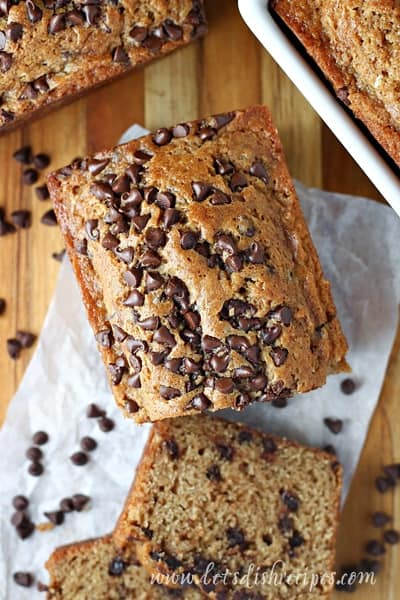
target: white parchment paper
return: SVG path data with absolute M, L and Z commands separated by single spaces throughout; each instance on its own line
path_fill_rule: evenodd
M 61 269 L 55 294 L 47 315 L 35 353 L 15 397 L 11 401 L 6 421 L 0 435 L 0 600 L 33 600 L 44 597 L 33 588 L 25 589 L 14 585 L 11 575 L 16 571 L 32 571 L 41 581 L 47 581 L 43 565 L 52 550 L 58 545 L 104 534 L 112 530 L 124 502 L 149 431 L 149 426 L 138 426 L 122 417 L 114 403 L 69 263 L 65 260 Z M 223 417 L 237 419 L 315 446 L 334 444 L 345 469 L 345 494 L 355 469 L 381 388 L 396 329 L 400 296 L 400 221 L 391 209 L 371 201 L 311 190 L 298 183 L 297 189 L 327 277 L 331 280 L 338 311 L 350 345 L 349 359 L 358 388 L 352 396 L 344 396 L 339 389 L 342 376 L 332 376 L 323 389 L 292 399 L 287 409 L 279 409 L 256 404 L 239 414 L 223 410 Z M 50 531 L 38 532 L 21 542 L 9 520 L 13 512 L 10 499 L 17 494 L 25 494 L 30 500 L 30 515 L 35 523 L 47 522 L 42 512 L 57 509 L 60 499 L 82 492 L 92 498 L 89 510 L 66 515 L 64 524 Z M 49 443 L 43 447 L 45 472 L 39 479 L 28 475 L 25 451 L 31 444 L 31 435 L 39 429 L 50 433 Z M 89 464 L 82 467 L 74 466 L 68 457 L 79 448 L 79 440 L 86 434 L 98 440 L 98 447 L 91 455 Z M 101 432 L 96 421 L 85 416 L 86 407 L 91 402 L 98 403 L 117 424 L 111 433 Z M 322 423 L 324 416 L 344 419 L 343 431 L 335 437 Z M 123 135 L 123 142 L 146 132 L 136 126 Z

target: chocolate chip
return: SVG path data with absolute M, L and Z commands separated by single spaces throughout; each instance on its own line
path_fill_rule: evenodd
M 27 145 L 26 145 L 15 151 L 12 156 L 16 161 L 26 165 L 30 164 L 32 161 L 32 155 L 31 146 Z
M 175 460 L 180 457 L 179 456 L 179 447 L 177 443 L 174 439 L 166 439 L 164 443 L 164 447 L 166 450 L 171 459 Z
M 126 283 L 131 287 L 138 287 L 140 284 L 142 277 L 143 273 L 142 269 L 138 268 L 133 268 L 130 270 L 125 272 L 123 276 Z
M 29 503 L 29 501 L 25 496 L 21 495 L 16 495 L 12 500 L 12 506 L 18 511 L 23 511 L 28 507 Z
M 155 316 L 151 316 L 144 319 L 140 321 L 138 321 L 138 324 L 142 329 L 147 330 L 156 330 L 158 327 L 159 323 L 159 319 Z
M 181 233 L 180 243 L 182 248 L 186 250 L 192 249 L 195 248 L 200 236 L 199 232 L 190 231 L 186 231 Z
M 31 22 L 34 23 L 42 19 L 42 10 L 32 1 L 34 0 L 26 0 L 26 8 L 28 17 Z
M 215 249 L 233 255 L 237 253 L 236 244 L 231 234 L 218 233 L 215 237 Z
M 17 331 L 16 334 L 16 338 L 20 343 L 23 348 L 29 348 L 33 345 L 36 340 L 36 336 L 32 333 L 24 331 Z
M 207 468 L 206 475 L 207 478 L 211 481 L 216 482 L 220 482 L 222 479 L 219 466 L 214 464 Z
M 323 422 L 333 434 L 337 434 L 341 432 L 343 427 L 343 421 L 340 419 L 328 418 L 324 418 Z
M 206 183 L 200 182 L 192 182 L 192 188 L 195 200 L 199 202 L 203 201 L 209 196 L 213 193 L 213 187 L 210 185 Z
M 10 357 L 11 358 L 15 360 L 19 357 L 22 346 L 18 339 L 12 338 L 11 338 L 7 340 L 7 351 Z
M 31 212 L 28 210 L 16 210 L 11 213 L 11 219 L 14 225 L 18 228 L 20 228 L 25 229 L 30 227 L 31 225 Z
M 225 378 L 220 378 L 215 381 L 215 388 L 219 393 L 226 394 L 232 393 L 234 389 L 234 383 L 232 379 L 224 377 Z
M 32 574 L 28 572 L 15 572 L 13 575 L 14 582 L 18 585 L 24 587 L 30 587 L 32 586 L 34 582 L 34 578 Z
M 390 478 L 380 476 L 376 478 L 375 483 L 377 489 L 380 493 L 384 493 L 394 486 L 395 482 Z
M 59 504 L 60 510 L 64 513 L 69 513 L 73 511 L 74 509 L 72 498 L 67 497 L 62 499 Z
M 165 128 L 161 128 L 157 130 L 153 136 L 153 141 L 156 145 L 161 146 L 165 145 L 169 143 L 172 137 L 172 134 L 169 129 Z
M 384 538 L 385 542 L 391 545 L 399 543 L 400 539 L 400 535 L 398 531 L 392 529 L 384 532 Z
M 32 440 L 35 445 L 40 445 L 38 446 L 45 445 L 49 440 L 49 435 L 44 431 L 38 431 L 33 435 Z
M 213 194 L 213 195 L 210 200 L 210 204 L 214 206 L 229 204 L 232 202 L 232 198 L 223 192 L 218 191 Z
M 336 94 L 340 101 L 341 100 L 346 106 L 350 106 L 351 102 L 349 98 L 349 90 L 347 86 L 344 86 L 336 90 Z
M 267 455 L 275 453 L 278 449 L 276 442 L 271 438 L 267 437 L 263 437 L 262 440 L 263 450 L 263 454 L 267 454 Z
M 128 413 L 134 414 L 138 412 L 139 410 L 139 406 L 135 401 L 131 399 L 132 400 L 127 400 L 125 404 L 125 409 L 126 409 Z M 132 376 L 139 379 L 140 382 L 140 380 L 138 375 Z M 131 378 L 129 378 L 128 381 L 128 385 L 130 385 L 129 382 Z M 132 385 L 131 387 L 139 387 L 141 386 L 136 386 Z
M 182 216 L 180 212 L 177 210 L 173 208 L 167 208 L 164 212 L 162 218 L 162 222 L 164 227 L 168 229 L 169 228 L 181 221 Z
M 146 292 L 148 292 L 153 291 L 158 289 L 163 286 L 164 281 L 162 275 L 156 271 L 148 271 L 145 276 L 145 288 Z
M 90 452 L 97 448 L 97 441 L 92 438 L 88 436 L 84 436 L 80 441 L 80 445 L 83 451 L 86 452 Z
M 160 385 L 160 393 L 161 397 L 167 400 L 170 400 L 181 395 L 181 391 L 175 388 L 162 385 Z
M 163 326 L 162 326 L 154 333 L 153 337 L 153 341 L 172 347 L 176 345 L 176 341 L 174 337 L 170 332 L 167 327 Z
M 242 174 L 238 172 L 237 172 L 232 175 L 232 177 L 230 183 L 230 187 L 232 191 L 237 192 L 241 191 L 242 189 L 248 185 L 248 183 L 246 177 Z
M 43 214 L 40 220 L 41 223 L 47 226 L 56 226 L 57 224 L 57 218 L 55 213 L 53 209 L 50 209 Z
M 268 317 L 276 320 L 282 323 L 286 326 L 289 326 L 291 322 L 293 317 L 293 312 L 288 306 L 284 305 L 278 307 L 274 309 L 268 313 Z
M 203 411 L 207 409 L 211 405 L 211 401 L 209 400 L 205 394 L 201 393 L 192 398 L 189 404 L 188 408 L 192 408 L 199 411 Z
M 170 20 L 166 20 L 163 25 L 164 30 L 170 40 L 177 41 L 183 38 L 183 31 L 182 27 L 179 26 L 174 23 Z
M 290 493 L 286 491 L 282 491 L 281 496 L 282 502 L 286 505 L 290 512 L 297 512 L 297 511 L 299 507 L 299 500 L 295 495 Z
M 52 256 L 53 259 L 59 261 L 57 262 L 62 262 L 63 259 L 65 255 L 65 249 L 64 249 L 59 252 L 53 252 L 51 256 Z
M 214 120 L 216 129 L 218 130 L 225 126 L 234 119 L 236 113 L 232 112 L 227 112 L 229 113 L 222 113 L 214 116 Z
M 232 548 L 238 545 L 241 551 L 245 550 L 248 546 L 248 543 L 246 541 L 245 536 L 242 530 L 238 528 L 229 527 L 226 531 L 226 535 L 228 542 L 228 548 Z
M 16 527 L 16 532 L 19 538 L 23 540 L 29 537 L 34 533 L 35 527 L 33 523 L 28 519 L 25 519 L 20 525 Z
M 44 201 L 48 199 L 49 197 L 49 192 L 46 184 L 44 184 L 35 188 L 35 192 L 37 197 L 40 201 Z
M 115 425 L 114 421 L 110 418 L 106 416 L 102 417 L 98 420 L 98 424 L 101 431 L 107 433 L 114 429 Z
M 250 263 L 255 264 L 262 264 L 264 263 L 266 258 L 265 251 L 261 244 L 257 242 L 253 242 L 250 246 L 247 256 Z
M 291 548 L 295 548 L 299 547 L 305 543 L 305 539 L 302 537 L 296 529 L 293 533 L 293 534 L 289 540 L 289 544 Z
M 261 161 L 256 161 L 251 165 L 250 169 L 250 173 L 254 176 L 261 179 L 265 184 L 269 184 L 269 178 L 268 174 L 264 165 Z
M 36 461 L 34 461 L 29 465 L 28 469 L 28 473 L 33 476 L 37 477 L 41 475 L 43 475 L 42 474 L 44 470 L 43 466 L 40 462 Z
M 11 67 L 13 62 L 12 55 L 6 52 L 2 51 L 0 51 L 0 71 L 4 73 L 8 71 Z
M 119 245 L 119 239 L 111 233 L 107 232 L 103 238 L 102 241 L 102 245 L 105 249 L 110 250 L 115 250 Z
M 35 168 L 39 170 L 42 170 L 49 166 L 50 162 L 50 156 L 44 153 L 39 153 L 33 157 L 33 163 Z M 61 16 L 59 15 L 54 15 L 57 16 Z
M 233 449 L 231 446 L 221 443 L 216 443 L 216 448 L 221 458 L 228 461 L 232 461 L 234 453 Z
M 148 31 L 146 27 L 140 26 L 136 26 L 130 31 L 129 35 L 137 44 L 141 44 L 146 38 L 148 34 Z
M 23 184 L 27 185 L 31 185 L 37 182 L 38 178 L 38 174 L 36 170 L 31 168 L 29 168 L 24 170 L 22 176 L 22 180 Z
M 0 315 L 4 314 L 6 307 L 6 303 L 5 299 L 1 298 L 0 299 Z
M 144 214 L 146 215 L 141 215 L 133 217 L 131 221 L 132 221 L 132 223 L 135 228 L 139 233 L 143 231 L 147 224 L 150 218 L 150 214 Z
M 383 467 L 383 470 L 388 477 L 395 481 L 396 479 L 400 479 L 400 463 L 396 463 L 398 464 L 394 464 L 388 465 Z
M 58 511 L 45 512 L 43 513 L 53 525 L 58 526 L 56 525 L 61 525 L 64 521 L 64 515 L 63 511 L 60 510 Z
M 105 416 L 105 411 L 100 408 L 99 406 L 94 403 L 90 403 L 92 404 L 89 404 L 86 410 L 86 414 L 87 418 L 97 418 Z
M 152 155 L 140 149 L 135 151 L 133 155 L 133 159 L 136 164 L 141 166 L 148 162 L 152 157 Z
M 377 511 L 372 516 L 372 523 L 374 527 L 382 527 L 388 524 L 391 520 L 391 519 L 386 513 Z
M 81 512 L 86 505 L 87 505 L 91 498 L 86 495 L 82 494 L 75 494 L 72 496 L 72 500 L 73 506 L 75 511 L 80 512 Z
M 73 464 L 77 466 L 82 466 L 86 465 L 89 460 L 89 459 L 88 455 L 84 452 L 78 451 L 76 452 L 70 456 L 70 459 Z
M 144 47 L 155 54 L 159 52 L 163 44 L 163 40 L 162 40 L 158 37 L 154 35 L 149 35 L 148 37 L 143 40 L 142 45 Z
M 198 134 L 202 142 L 203 141 L 204 142 L 213 138 L 216 134 L 216 130 L 213 128 L 209 126 L 204 126 L 206 127 L 201 127 L 198 132 Z
M 280 336 L 282 332 L 281 326 L 277 325 L 276 326 L 264 328 L 260 333 L 260 337 L 262 342 L 267 345 L 272 345 Z
M 10 520 L 12 525 L 16 527 L 17 528 L 27 525 L 30 521 L 26 514 L 24 510 L 17 510 L 12 516 Z
M 118 64 L 129 65 L 130 64 L 130 60 L 128 55 L 123 46 L 119 46 L 115 48 L 114 48 L 112 52 L 112 58 L 113 62 L 120 63 Z
M 366 545 L 366 552 L 374 556 L 378 556 L 383 554 L 385 553 L 385 549 L 382 543 L 377 540 L 370 540 Z
M 89 25 L 96 25 L 98 19 L 101 13 L 101 11 L 99 7 L 91 4 L 86 5 L 82 6 L 82 11 L 85 17 L 86 21 Z
M 37 590 L 40 592 L 48 592 L 49 590 L 49 589 L 48 585 L 45 584 L 40 581 L 38 581 L 37 584 Z
M 16 42 L 22 37 L 23 33 L 23 26 L 19 23 L 15 22 L 11 22 L 7 27 L 6 32 L 6 36 L 10 41 L 15 43 Z
M 288 350 L 285 348 L 279 347 L 275 347 L 271 349 L 270 355 L 276 367 L 282 366 L 286 361 L 288 356 Z
M 213 370 L 218 373 L 224 372 L 228 367 L 230 360 L 229 354 L 224 356 L 213 356 L 210 360 L 210 365 Z M 235 373 L 235 376 L 239 376 L 237 375 Z M 252 370 L 251 373 L 252 375 Z
M 166 242 L 166 236 L 165 232 L 161 229 L 152 227 L 147 230 L 145 235 L 145 239 L 147 246 L 153 250 L 157 250 L 159 248 L 164 246 Z
M 99 238 L 98 219 L 89 219 L 85 224 L 85 230 L 90 240 L 98 240 Z
M 176 199 L 175 195 L 170 192 L 158 192 L 155 201 L 158 206 L 163 209 L 173 208 L 175 207 Z
M 172 133 L 173 137 L 178 138 L 186 137 L 190 132 L 190 125 L 186 123 L 182 123 L 177 125 L 172 129 Z
M 221 349 L 223 346 L 222 342 L 218 338 L 212 337 L 214 336 L 205 335 L 202 339 L 202 347 L 204 351 L 204 352 L 208 353 L 217 350 Z
M 121 576 L 122 574 L 125 570 L 127 565 L 126 564 L 120 557 L 116 557 L 110 562 L 108 570 L 108 574 L 111 576 Z
M 109 163 L 109 159 L 90 159 L 87 163 L 87 167 L 91 175 L 95 176 L 102 172 Z
M 235 169 L 233 164 L 229 161 L 221 158 L 217 158 L 214 163 L 214 167 L 216 171 L 216 173 L 222 175 L 226 175 L 234 173 Z
M 39 461 L 43 458 L 43 453 L 41 449 L 35 446 L 28 448 L 25 454 L 26 458 L 27 458 L 32 461 Z
M 355 391 L 356 387 L 354 380 L 350 378 L 347 378 L 342 381 L 340 385 L 341 389 L 342 392 L 347 395 L 351 395 Z

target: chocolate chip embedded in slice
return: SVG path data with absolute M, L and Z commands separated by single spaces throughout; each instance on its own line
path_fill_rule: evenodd
M 272 310 L 268 313 L 268 317 L 272 319 L 276 320 L 282 323 L 286 326 L 290 325 L 293 318 L 293 313 L 291 309 L 285 305 L 277 307 Z
M 164 280 L 161 274 L 156 271 L 148 271 L 145 276 L 145 288 L 146 292 L 149 292 L 157 290 L 163 286 Z
M 239 444 L 248 443 L 252 442 L 253 436 L 251 432 L 246 430 L 243 430 L 239 432 L 238 436 L 238 440 Z
M 135 151 L 133 155 L 133 159 L 135 163 L 141 166 L 148 162 L 150 159 L 151 161 L 152 155 L 144 150 L 140 150 L 140 149 Z
M 192 182 L 192 188 L 194 196 L 194 199 L 199 202 L 200 202 L 204 201 L 207 197 L 211 195 L 214 191 L 212 186 L 206 183 L 202 182 Z
M 124 301 L 123 303 L 125 306 L 132 307 L 138 307 L 143 306 L 144 302 L 144 295 L 142 294 L 137 290 L 133 290 L 127 297 Z
M 230 187 L 233 192 L 238 192 L 242 190 L 243 188 L 248 186 L 248 182 L 246 177 L 241 173 L 237 172 L 232 175 L 232 177 L 230 183 Z
M 34 0 L 26 0 L 26 9 L 28 17 L 31 22 L 31 23 L 35 23 L 41 20 L 43 15 L 42 10 L 32 1 Z
M 73 464 L 77 466 L 83 466 L 87 464 L 89 460 L 89 456 L 84 452 L 80 451 L 77 451 L 70 456 L 70 459 Z
M 115 48 L 114 48 L 112 52 L 112 61 L 126 66 L 130 64 L 130 60 L 128 55 L 123 46 L 119 46 Z
M 135 267 L 124 273 L 123 276 L 126 283 L 131 287 L 139 287 L 142 278 L 143 272 L 144 271 L 140 268 Z
M 250 395 L 246 393 L 243 393 L 238 395 L 235 399 L 235 409 L 239 411 L 243 410 L 246 407 L 251 403 L 251 399 Z
M 286 348 L 280 347 L 275 347 L 271 349 L 270 355 L 276 367 L 282 366 L 286 361 L 288 357 L 288 351 Z
M 214 138 L 217 133 L 215 129 L 209 126 L 204 126 L 199 129 L 198 134 L 202 142 L 203 141 L 204 142 Z
M 214 464 L 207 468 L 206 475 L 207 479 L 214 482 L 219 482 L 223 479 L 222 478 L 219 466 L 215 464 Z
M 164 212 L 162 218 L 162 223 L 165 228 L 168 229 L 182 220 L 182 214 L 177 209 L 171 208 L 167 208 Z
M 0 51 L 0 71 L 3 73 L 7 72 L 11 67 L 13 62 L 13 58 L 11 54 L 3 51 Z
M 161 247 L 165 246 L 167 238 L 165 233 L 162 229 L 158 228 L 150 227 L 146 232 L 145 237 L 145 241 L 148 247 L 153 250 L 156 250 Z
M 166 128 L 160 128 L 154 133 L 153 137 L 153 141 L 156 145 L 161 146 L 168 144 L 172 138 L 172 134 L 170 130 Z
M 264 249 L 262 245 L 257 242 L 253 242 L 250 246 L 249 250 L 247 252 L 247 257 L 250 263 L 255 264 L 261 264 L 265 263 L 266 258 L 266 254 Z
M 108 570 L 108 574 L 111 576 L 121 576 L 125 570 L 127 565 L 126 564 L 120 557 L 116 557 L 110 562 Z
M 153 336 L 153 341 L 154 341 L 158 343 L 172 347 L 176 345 L 176 341 L 174 337 L 168 329 L 167 327 L 163 326 L 162 326 L 157 330 L 156 330 Z
M 155 316 L 151 316 L 137 322 L 140 327 L 145 330 L 155 330 L 158 328 L 159 322 L 159 318 Z
M 18 339 L 12 338 L 11 338 L 7 340 L 7 351 L 10 357 L 11 358 L 15 360 L 19 357 L 22 346 Z
M 225 531 L 228 542 L 228 548 L 232 548 L 238 546 L 241 551 L 245 551 L 248 547 L 248 543 L 245 538 L 244 531 L 238 528 L 230 527 Z
M 53 209 L 50 209 L 43 214 L 40 220 L 41 223 L 47 226 L 56 226 L 57 224 L 57 218 L 55 213 Z
M 181 234 L 180 241 L 181 247 L 186 250 L 192 249 L 195 248 L 195 247 L 198 242 L 200 237 L 200 233 L 199 232 L 191 231 L 183 231 Z
M 90 187 L 90 192 L 97 198 L 102 201 L 109 200 L 114 200 L 114 195 L 113 190 L 109 184 L 103 181 L 97 181 L 92 183 Z
M 147 49 L 151 52 L 157 54 L 161 49 L 164 41 L 155 35 L 150 35 L 144 39 L 142 43 L 142 46 Z
M 177 125 L 172 129 L 172 133 L 173 137 L 178 138 L 186 137 L 186 136 L 190 134 L 190 125 L 187 123 L 182 123 Z
M 170 400 L 176 397 L 182 396 L 181 395 L 181 391 L 176 388 L 163 385 L 160 385 L 160 396 L 166 400 Z
M 130 31 L 129 35 L 134 41 L 135 42 L 140 45 L 146 38 L 148 35 L 148 30 L 146 27 L 142 26 L 136 26 Z
M 31 212 L 28 210 L 16 210 L 11 213 L 11 219 L 13 223 L 17 228 L 26 229 L 30 227 L 31 225 Z
M 177 41 L 183 38 L 183 31 L 182 27 L 176 24 L 172 21 L 170 20 L 166 20 L 163 25 L 163 28 L 168 38 L 174 41 Z
M 329 418 L 324 418 L 323 422 L 333 434 L 337 434 L 341 432 L 343 427 L 343 421 L 340 419 L 331 418 L 327 417 Z
M 15 572 L 13 575 L 14 582 L 18 585 L 24 587 L 30 587 L 33 585 L 34 581 L 34 577 L 31 573 L 27 572 Z
M 267 345 L 272 345 L 280 336 L 282 332 L 282 329 L 280 325 L 276 325 L 276 326 L 264 328 L 260 333 L 260 337 L 262 342 Z
M 228 377 L 224 377 L 216 379 L 215 384 L 215 390 L 223 394 L 228 394 L 232 393 L 235 387 L 234 383 L 232 379 Z
M 188 406 L 188 408 L 192 408 L 199 411 L 203 411 L 210 407 L 211 406 L 211 402 L 204 393 L 200 393 L 200 394 L 195 395 L 191 400 Z
M 87 168 L 91 175 L 95 176 L 102 172 L 109 163 L 109 159 L 95 159 L 95 158 L 87 161 Z
M 250 170 L 250 174 L 262 180 L 265 184 L 269 184 L 269 177 L 266 169 L 264 165 L 261 161 L 256 161 L 251 165 Z
M 278 449 L 276 442 L 271 438 L 265 437 L 262 440 L 263 452 L 263 456 L 265 455 L 269 455 L 275 453 Z
M 39 431 L 35 432 L 32 438 L 32 440 L 35 445 L 40 445 L 38 446 L 45 445 L 49 440 L 49 436 L 47 432 L 43 431 Z
M 233 164 L 229 161 L 221 158 L 217 158 L 216 160 L 215 158 L 214 166 L 216 173 L 222 175 L 226 175 L 234 173 L 235 169 Z
M 202 337 L 202 345 L 203 351 L 207 353 L 215 351 L 220 349 L 223 348 L 223 344 L 220 339 L 217 338 L 212 336 L 206 335 Z
M 150 218 L 150 214 L 143 214 L 145 215 L 140 215 L 132 218 L 131 221 L 135 229 L 140 233 L 144 230 Z
M 177 443 L 174 439 L 166 439 L 163 445 L 171 459 L 175 460 L 180 457 L 179 456 L 179 447 Z
M 45 512 L 43 513 L 53 525 L 58 526 L 56 525 L 61 525 L 64 521 L 64 515 L 63 511 L 60 510 L 58 511 Z
M 99 332 L 95 334 L 95 338 L 99 345 L 100 345 L 105 348 L 110 348 L 113 342 L 113 338 L 111 329 L 107 329 L 105 330 L 99 331 Z
M 216 115 L 213 117 L 214 123 L 215 128 L 218 130 L 225 126 L 234 119 L 236 113 L 232 112 L 227 112 L 229 113 L 223 113 Z
M 104 248 L 108 250 L 115 250 L 119 245 L 119 239 L 110 232 L 107 232 L 103 238 L 101 243 L 103 247 Z
M 284 490 L 280 493 L 283 503 L 286 505 L 290 512 L 297 512 L 299 507 L 299 499 L 293 494 Z

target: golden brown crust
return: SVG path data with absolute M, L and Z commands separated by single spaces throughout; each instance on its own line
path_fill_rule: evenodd
M 282 561 L 285 574 L 306 573 L 314 577 L 325 573 L 326 580 L 309 591 L 308 599 L 326 598 L 333 587 L 333 568 L 343 471 L 332 455 L 250 429 L 246 425 L 228 423 L 218 419 L 188 417 L 177 420 L 166 420 L 155 425 L 127 501 L 114 532 L 114 539 L 118 548 L 128 543 L 136 543 L 138 556 L 144 567 L 166 585 L 175 586 L 180 580 L 178 574 L 191 573 L 196 584 L 209 598 L 216 598 L 216 591 L 225 592 L 227 599 L 235 597 L 234 592 L 246 587 L 239 582 L 233 583 L 229 578 L 215 588 L 205 589 L 205 579 L 197 567 L 201 563 L 219 565 L 220 573 L 241 569 L 244 574 L 251 563 L 256 568 L 267 567 L 266 574 L 277 561 Z M 290 596 L 284 582 L 277 586 L 251 580 L 255 599 L 304 598 L 303 583 L 294 587 Z M 303 539 L 291 554 L 286 545 L 294 527 L 297 539 Z M 240 549 L 224 541 L 229 530 L 236 540 L 244 538 Z M 283 497 L 286 492 L 292 497 L 288 512 L 280 499 L 275 509 L 275 497 Z M 211 478 L 206 468 L 211 466 L 220 479 Z M 174 572 L 175 578 L 167 577 Z
M 214 410 L 231 406 L 239 409 L 253 400 L 269 401 L 322 386 L 328 374 L 348 368 L 344 359 L 347 348 L 331 297 L 329 283 L 325 280 L 284 161 L 281 144 L 267 108 L 259 106 L 179 126 L 179 138 L 166 129 L 157 134 L 164 143 L 155 143 L 152 135 L 84 160 L 49 176 L 49 189 L 94 332 L 108 332 L 106 343 L 99 344 L 119 406 L 139 422 L 154 421 L 210 408 Z M 179 222 L 167 222 L 172 214 Z M 94 236 L 87 231 L 95 226 Z
M 33 116 L 42 115 L 49 108 L 72 99 L 137 67 L 188 43 L 206 32 L 206 24 L 202 0 L 151 0 L 145 3 L 134 0 L 107 0 L 97 3 L 77 5 L 68 0 L 55 8 L 51 1 L 29 0 L 29 2 L 7 3 L 7 14 L 0 13 L 0 29 L 7 38 L 0 54 L 1 103 L 0 108 L 0 133 L 19 125 Z
M 333 0 L 272 0 L 271 7 L 294 33 L 331 83 L 337 95 L 369 129 L 371 133 L 396 163 L 400 166 L 400 108 L 399 63 L 400 8 L 391 0 L 348 0 L 344 3 Z

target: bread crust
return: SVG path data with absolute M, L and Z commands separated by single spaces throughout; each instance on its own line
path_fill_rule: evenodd
M 351 52 L 351 47 L 359 25 L 358 16 L 361 4 L 375 14 L 389 14 L 393 20 L 393 35 L 400 35 L 400 8 L 393 6 L 392 0 L 368 0 L 361 3 L 357 0 L 348 0 L 339 6 L 334 0 L 272 0 L 270 4 L 273 10 L 297 37 L 332 85 L 337 96 L 369 130 L 373 136 L 399 167 L 400 165 L 400 99 L 399 90 L 393 94 L 398 100 L 391 103 L 391 113 L 384 103 L 371 89 L 364 78 L 364 73 L 352 71 L 341 64 L 339 57 L 343 50 L 338 39 L 331 39 L 331 28 L 337 33 L 338 25 L 333 25 L 335 12 L 347 7 L 346 20 L 342 17 L 343 28 L 341 32 L 343 41 L 347 31 L 348 38 L 347 51 Z M 381 76 L 378 68 L 374 66 L 374 57 L 366 54 L 364 68 L 374 73 L 375 67 L 377 78 Z M 371 21 L 371 32 L 377 42 L 384 33 Z M 328 32 L 323 26 L 322 18 L 332 25 Z M 394 78 L 393 87 L 398 89 L 398 82 Z M 360 30 L 359 35 L 361 40 L 363 35 Z M 355 44 L 352 49 L 356 51 Z

